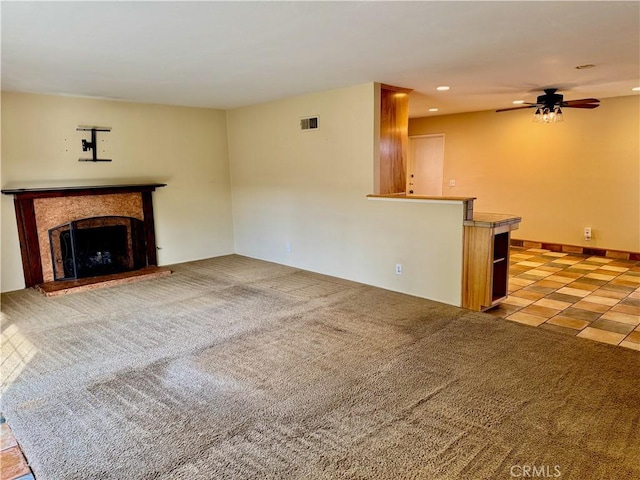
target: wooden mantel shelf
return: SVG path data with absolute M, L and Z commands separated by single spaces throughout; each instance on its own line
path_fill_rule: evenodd
M 22 198 L 46 198 L 64 196 L 72 196 L 103 195 L 117 193 L 150 192 L 156 189 L 168 185 L 163 183 L 125 183 L 121 184 L 91 185 L 44 186 L 26 187 L 9 187 L 1 190 L 2 194 L 12 195 Z

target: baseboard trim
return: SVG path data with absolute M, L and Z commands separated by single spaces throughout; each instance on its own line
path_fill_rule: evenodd
M 640 253 L 602 248 L 596 248 L 552 243 L 532 241 L 528 240 L 511 239 L 510 244 L 513 246 L 529 248 L 537 248 L 549 250 L 555 252 L 570 253 L 575 254 L 597 256 L 605 257 L 615 259 L 620 259 L 636 261 L 640 261 Z

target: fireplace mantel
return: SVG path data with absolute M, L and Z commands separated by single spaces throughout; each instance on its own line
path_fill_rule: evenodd
M 154 219 L 151 193 L 157 188 L 167 186 L 162 183 L 122 183 L 124 184 L 92 185 L 40 186 L 8 187 L 0 191 L 4 194 L 13 195 L 17 221 L 18 232 L 26 287 L 33 287 L 50 280 L 47 276 L 51 268 L 48 264 L 43 265 L 43 257 L 50 262 L 50 254 L 41 248 L 43 244 L 42 235 L 45 228 L 42 224 L 42 218 L 49 202 L 72 202 L 78 211 L 83 209 L 77 206 L 81 199 L 60 200 L 65 197 L 93 197 L 87 201 L 96 208 L 96 200 L 108 199 L 112 205 L 114 194 L 130 204 L 132 199 L 137 206 L 126 206 L 136 211 L 132 216 L 137 216 L 143 221 L 146 246 L 147 266 L 157 265 Z M 119 214 L 110 210 L 108 214 Z
M 97 185 L 84 185 L 62 186 L 53 187 L 47 186 L 7 188 L 0 190 L 4 194 L 11 194 L 18 198 L 43 198 L 67 196 L 101 195 L 118 193 L 151 192 L 157 188 L 167 186 L 163 183 L 142 183 L 138 184 L 119 184 Z

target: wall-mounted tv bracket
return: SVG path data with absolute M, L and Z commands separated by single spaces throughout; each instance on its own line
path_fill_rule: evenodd
M 112 128 L 108 127 L 84 126 L 78 126 L 77 131 L 91 131 L 91 141 L 87 141 L 86 139 L 82 139 L 82 150 L 85 151 L 92 150 L 92 158 L 81 158 L 77 161 L 86 162 L 90 161 L 95 162 L 111 162 L 111 159 L 97 159 L 97 149 L 96 132 L 110 132 Z

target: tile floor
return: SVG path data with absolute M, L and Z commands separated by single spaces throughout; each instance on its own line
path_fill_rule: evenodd
M 35 480 L 23 454 L 17 442 L 3 416 L 0 415 L 0 480 Z
M 561 253 L 535 248 L 511 247 L 509 297 L 498 306 L 486 312 L 512 321 L 640 351 L 640 262 L 619 259 Z
M 609 258 L 560 253 L 534 248 L 512 247 L 508 298 L 488 313 L 512 321 L 640 351 L 640 262 Z M 0 480 L 35 480 L 16 440 L 4 418 L 0 414 L 1 441 L 0 464 Z

